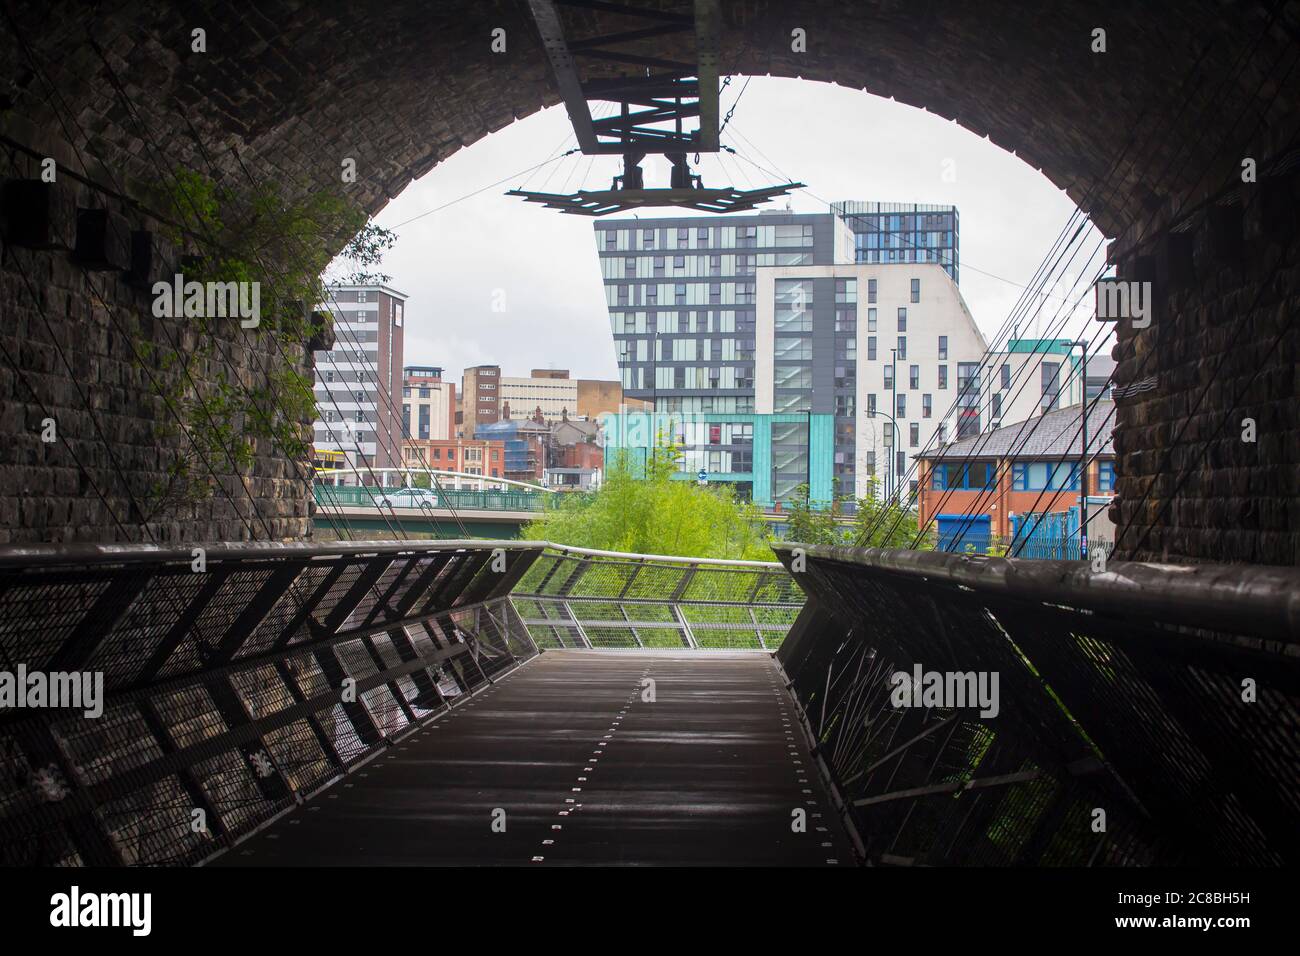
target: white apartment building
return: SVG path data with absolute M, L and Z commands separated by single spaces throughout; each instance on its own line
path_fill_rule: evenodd
M 931 446 L 981 430 L 980 397 L 976 374 L 988 346 L 955 284 L 941 265 L 927 263 L 862 264 L 765 267 L 757 270 L 754 394 L 756 414 L 834 415 L 833 447 L 822 447 L 808 429 L 773 438 L 773 458 L 778 463 L 804 461 L 809 477 L 832 465 L 839 496 L 864 497 L 870 477 L 877 477 L 881 493 L 894 489 L 900 481 L 914 482 L 911 457 Z M 777 473 L 773 494 L 781 498 L 787 482 Z
M 387 467 L 400 465 L 402 434 L 401 408 L 403 329 L 405 294 L 385 286 L 335 285 L 318 309 L 332 313 L 336 341 L 332 350 L 315 352 L 317 418 L 314 424 L 314 443 L 317 448 L 344 452 L 353 466 Z

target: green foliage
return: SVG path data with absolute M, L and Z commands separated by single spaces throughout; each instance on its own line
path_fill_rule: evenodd
M 523 528 L 522 538 L 604 550 L 696 557 L 771 560 L 770 535 L 758 507 L 739 498 L 732 486 L 718 485 L 700 486 L 691 481 L 674 480 L 681 449 L 659 437 L 646 465 L 644 478 L 636 477 L 625 453 L 612 466 L 600 491 L 588 495 L 560 494 L 560 504 Z
M 866 495 L 858 499 L 852 537 L 855 544 L 862 547 L 899 548 L 930 550 L 934 547 L 933 534 L 928 530 L 919 543 L 913 543 L 917 536 L 919 516 L 916 510 L 905 506 L 899 501 L 885 501 L 877 495 L 878 479 L 870 476 Z
M 835 513 L 830 509 L 815 507 L 809 499 L 810 489 L 808 483 L 796 487 L 791 498 L 787 503 L 788 513 L 786 539 L 793 542 L 816 545 L 836 545 L 844 543 L 844 535 L 835 520 Z
M 311 456 L 310 423 L 316 415 L 312 380 L 299 366 L 312 335 L 311 309 L 328 298 L 323 276 L 331 261 L 330 250 L 346 239 L 341 258 L 354 264 L 354 271 L 336 277 L 344 283 L 387 282 L 388 276 L 371 271 L 395 240 L 395 234 L 367 222 L 367 215 L 341 195 L 321 190 L 300 190 L 301 198 L 290 199 L 266 183 L 236 191 L 192 170 L 178 169 L 158 190 L 158 203 L 168 220 L 162 234 L 177 247 L 195 253 L 184 271 L 184 281 L 258 283 L 260 322 L 255 328 L 241 329 L 237 320 L 210 316 L 179 319 L 180 328 L 160 336 L 141 334 L 135 364 L 151 369 L 150 380 L 158 384 L 165 404 L 155 429 L 159 438 L 184 438 L 171 460 L 163 462 L 167 480 L 154 487 L 152 509 L 155 514 L 176 503 L 204 498 L 214 490 L 213 472 L 219 477 L 244 474 L 252 467 L 260 438 L 305 469 Z M 259 374 L 250 377 L 237 355 L 247 349 Z

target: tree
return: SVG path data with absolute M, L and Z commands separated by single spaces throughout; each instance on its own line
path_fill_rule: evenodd
M 809 500 L 810 486 L 805 483 L 796 487 L 791 498 L 787 503 L 789 517 L 787 523 L 786 539 L 792 542 L 816 545 L 834 545 L 843 543 L 842 536 L 832 510 L 814 508 Z
M 866 495 L 859 499 L 853 530 L 853 542 L 861 547 L 900 548 L 930 550 L 934 547 L 931 535 L 927 532 L 918 543 L 914 543 L 918 535 L 919 515 L 916 510 L 905 506 L 895 500 L 885 501 L 877 494 L 878 480 L 874 476 L 867 479 L 868 485 Z
M 522 537 L 579 547 L 648 554 L 762 560 L 771 560 L 770 534 L 758 507 L 740 499 L 732 485 L 702 485 L 674 478 L 681 458 L 680 448 L 659 435 L 646 463 L 643 476 L 637 475 L 625 451 L 618 456 L 599 491 L 588 495 L 562 495 L 560 504 L 523 528 Z

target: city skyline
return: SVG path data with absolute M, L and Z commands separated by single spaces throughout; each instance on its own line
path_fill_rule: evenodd
M 568 157 L 527 175 L 512 175 L 568 148 L 570 127 L 562 107 L 527 116 L 469 148 L 453 154 L 395 198 L 375 219 L 399 234 L 381 269 L 412 301 L 406 334 L 406 361 L 444 366 L 448 379 L 458 380 L 466 367 L 491 364 L 509 370 L 559 366 L 578 377 L 610 379 L 618 376 L 599 272 L 594 263 L 592 220 L 536 207 L 502 195 L 509 188 L 568 190 L 605 183 L 616 170 L 614 160 Z M 773 184 L 781 172 L 810 185 L 794 193 L 789 203 L 794 212 L 828 212 L 827 203 L 849 200 L 957 205 L 963 223 L 961 290 L 981 331 L 991 340 L 1075 204 L 1036 170 L 995 144 L 935 115 L 859 91 L 801 81 L 756 76 L 750 83 L 723 138 L 773 175 L 729 154 L 705 156 L 701 168 L 707 183 Z M 666 179 L 666 169 L 646 161 L 647 182 Z M 872 139 L 891 142 L 889 156 L 870 148 Z M 791 116 L 798 117 L 798 137 L 788 136 Z M 787 203 L 777 200 L 759 209 L 782 210 Z M 559 332 L 566 334 L 562 351 L 555 340 Z M 735 101 L 724 93 L 724 108 Z

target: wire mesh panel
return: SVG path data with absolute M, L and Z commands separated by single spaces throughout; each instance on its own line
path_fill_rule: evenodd
M 1181 568 L 1121 563 L 1096 576 L 1083 564 L 865 550 L 807 548 L 800 580 L 812 596 L 778 655 L 819 749 L 819 756 L 869 860 L 883 864 L 1064 865 L 1131 865 L 1197 863 L 1276 866 L 1300 859 L 1300 644 L 1287 603 L 1300 586 L 1300 575 L 1288 569 Z M 991 698 L 955 700 L 931 676 L 955 688 L 983 680 L 996 691 Z M 795 545 L 777 549 L 789 561 Z
M 514 607 L 538 647 L 549 648 L 643 649 L 655 648 L 775 650 L 780 644 L 804 604 L 804 594 L 784 567 L 774 563 L 708 561 L 551 548 L 536 561 L 511 593 Z
M 158 865 L 200 861 L 363 761 L 414 725 L 449 709 L 537 651 L 508 598 L 510 589 L 541 553 L 541 545 L 509 542 L 430 542 L 426 543 L 214 546 L 198 561 L 191 552 L 139 548 L 30 548 L 0 556 L 0 678 L 9 681 L 0 709 L 0 865 Z

